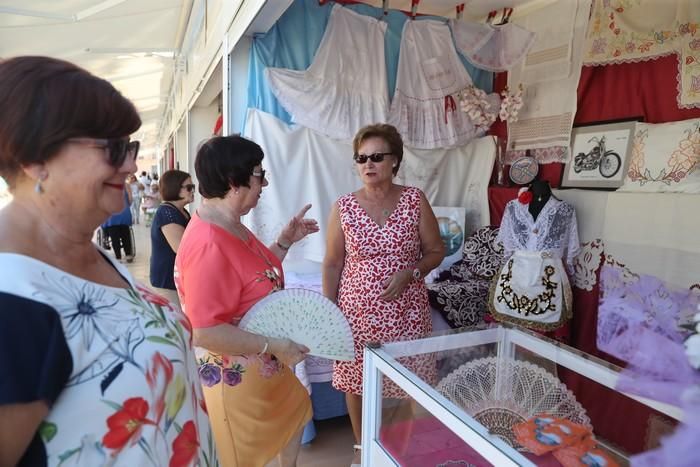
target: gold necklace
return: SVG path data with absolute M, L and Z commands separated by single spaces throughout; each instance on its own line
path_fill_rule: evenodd
M 260 249 L 257 244 L 257 239 L 253 240 L 255 251 L 248 243 L 254 235 L 239 221 L 235 221 L 220 213 L 217 209 L 205 208 L 205 216 L 207 221 L 215 223 L 239 239 L 249 251 L 263 260 L 268 265 L 270 269 L 265 271 L 265 275 L 270 281 L 274 283 L 274 290 L 278 290 L 284 288 L 282 278 L 281 271 L 277 266 L 273 265 L 264 253 Z M 242 232 L 246 235 L 241 235 Z
M 234 224 L 234 226 L 240 225 L 244 230 L 246 232 L 247 240 L 240 237 L 239 238 L 248 250 L 260 258 L 269 266 L 270 270 L 267 270 L 265 275 L 269 280 L 275 284 L 275 288 L 283 289 L 283 284 L 281 270 L 271 262 L 265 254 L 260 248 L 257 243 L 257 240 L 251 232 L 241 223 L 237 224 Z M 255 249 L 254 249 L 248 244 L 251 240 Z M 267 274 L 268 271 L 272 273 L 272 277 Z

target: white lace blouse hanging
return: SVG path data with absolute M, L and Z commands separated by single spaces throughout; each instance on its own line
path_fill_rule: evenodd
M 511 201 L 506 205 L 499 233 L 498 240 L 502 242 L 504 247 L 504 255 L 507 259 L 516 251 L 544 252 L 561 259 L 570 270 L 574 260 L 580 251 L 580 247 L 575 210 L 571 205 L 551 196 L 535 220 L 530 213 L 527 204 L 520 203 L 517 199 Z
M 272 91 L 281 104 L 292 116 L 293 121 L 334 139 L 350 140 L 362 126 L 387 120 L 389 102 L 384 47 L 384 40 L 387 24 L 369 16 L 359 14 L 336 4 L 332 10 L 326 30 L 312 64 L 304 71 L 275 68 L 266 68 L 265 74 Z
M 541 331 L 551 331 L 557 329 L 572 317 L 572 291 L 564 264 L 572 275 L 572 262 L 580 250 L 575 212 L 571 205 L 551 197 L 534 220 L 527 205 L 515 200 L 509 202 L 506 206 L 498 237 L 504 247 L 505 264 L 496 278 L 489 302 L 491 314 L 496 320 L 513 323 Z
M 516 24 L 508 22 L 502 25 L 497 25 L 450 20 L 450 24 L 458 50 L 468 58 L 470 62 L 479 68 L 495 72 L 507 71 L 522 60 L 533 45 L 536 34 Z
M 397 81 L 393 100 L 391 105 L 389 121 L 398 128 L 407 146 L 420 149 L 431 149 L 461 146 L 484 133 L 484 129 L 476 127 L 466 113 L 458 110 L 458 93 L 472 84 L 472 80 L 459 59 L 448 26 L 442 22 L 430 20 L 412 20 L 406 22 L 403 30 L 399 57 Z M 501 102 L 497 94 L 491 94 L 488 99 L 490 104 L 497 109 Z

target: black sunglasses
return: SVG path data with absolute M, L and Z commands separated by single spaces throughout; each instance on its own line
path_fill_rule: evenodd
M 196 186 L 195 184 L 186 184 L 181 187 L 185 189 L 189 192 L 193 192 Z
M 357 153 L 353 155 L 354 161 L 358 164 L 365 164 L 369 160 L 375 163 L 379 163 L 384 161 L 385 157 L 393 153 L 375 153 L 368 155 L 362 155 Z
M 253 171 L 251 175 L 259 178 L 261 182 L 265 179 L 266 171 L 267 170 L 261 169 L 260 168 L 259 172 Z
M 124 163 L 128 156 L 133 160 L 136 160 L 140 145 L 140 141 L 132 141 L 122 138 L 111 138 L 107 139 L 93 138 L 72 138 L 67 141 L 83 144 L 87 144 L 99 148 L 107 150 L 108 158 L 108 163 L 115 168 L 120 168 Z

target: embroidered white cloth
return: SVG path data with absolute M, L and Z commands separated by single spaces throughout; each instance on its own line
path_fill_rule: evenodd
M 586 39 L 584 61 L 585 65 L 599 65 L 645 61 L 674 53 L 678 54 L 678 88 L 677 101 L 680 108 L 700 107 L 700 38 L 698 32 L 700 13 L 700 3 L 696 0 L 665 1 L 653 0 L 637 0 L 633 2 L 612 2 L 608 0 L 594 0 L 589 29 Z
M 529 80 L 533 83 L 526 85 L 524 96 L 524 104 L 519 113 L 519 121 L 508 125 L 508 150 L 543 149 L 555 146 L 560 147 L 569 147 L 573 120 L 577 106 L 577 89 L 580 76 L 583 50 L 583 41 L 587 28 L 591 0 L 559 1 L 534 12 L 524 18 L 514 20 L 527 29 L 536 33 L 538 44 L 546 39 L 548 30 L 561 19 L 575 13 L 570 39 L 571 44 L 571 57 L 566 62 L 571 71 L 565 78 L 543 81 L 546 76 L 565 76 L 561 70 L 563 59 L 544 60 L 537 66 L 539 78 L 530 78 L 527 69 L 534 70 L 533 60 L 527 55 L 522 66 L 513 67 L 508 74 L 508 87 L 513 90 L 520 84 Z M 557 44 L 565 43 L 560 39 Z
M 397 127 L 403 138 L 405 146 L 421 149 L 447 148 L 465 145 L 474 137 L 483 135 L 484 130 L 476 127 L 467 114 L 459 109 L 457 94 L 473 83 L 471 78 L 459 59 L 452 38 L 449 27 L 441 22 L 430 20 L 406 21 L 403 31 L 399 56 L 397 80 L 394 96 L 390 109 L 389 122 Z M 500 105 L 500 98 L 496 93 L 489 95 L 489 103 L 497 110 Z
M 519 250 L 506 262 L 496 278 L 490 303 L 492 316 L 500 321 L 511 322 L 544 331 L 555 329 L 571 317 L 571 287 L 561 259 L 543 252 Z
M 245 218 L 245 222 L 265 244 L 272 243 L 288 220 L 305 204 L 313 203 L 308 215 L 318 220 L 322 232 L 308 237 L 291 249 L 287 256 L 288 261 L 304 260 L 323 261 L 328 216 L 333 202 L 342 195 L 357 190 L 361 185 L 352 158 L 351 143 L 331 139 L 304 127 L 294 126 L 290 127 L 272 115 L 249 108 L 244 135 L 261 145 L 266 155 L 263 164 L 269 175 L 270 185 L 265 188 L 256 208 Z M 404 155 L 395 183 L 418 187 L 423 191 L 432 205 L 464 207 L 466 211 L 465 237 L 481 226 L 489 224 L 487 186 L 495 158 L 495 145 L 491 136 L 473 140 L 469 145 L 447 150 L 416 150 L 404 148 Z
M 275 68 L 266 68 L 265 74 L 272 91 L 285 109 L 292 115 L 293 121 L 333 138 L 350 141 L 359 129 L 368 124 L 387 121 L 389 105 L 384 43 L 386 23 L 366 15 L 362 15 L 336 4 L 333 8 L 326 30 L 313 62 L 307 70 L 303 71 Z
M 575 1 L 565 1 L 552 4 L 521 18 L 516 19 L 514 23 L 519 24 L 528 30 L 536 32 L 536 37 L 533 45 L 527 54 L 522 65 L 522 82 L 525 86 L 537 83 L 565 79 L 573 72 L 572 54 L 577 8 Z
M 535 34 L 520 26 L 510 22 L 503 25 L 497 25 L 450 20 L 450 26 L 452 30 L 457 48 L 476 66 L 483 69 L 496 72 L 507 71 L 523 59 L 535 42 Z
M 574 259 L 580 253 L 580 247 L 576 214 L 573 207 L 566 202 L 550 197 L 535 220 L 530 213 L 527 204 L 523 204 L 517 200 L 512 200 L 506 205 L 498 237 L 504 246 L 504 255 L 507 259 L 517 250 L 544 253 L 552 257 L 562 259 L 570 269 Z
M 683 121 L 658 124 L 637 123 L 629 166 L 623 185 L 617 191 L 700 193 L 700 119 L 692 119 Z

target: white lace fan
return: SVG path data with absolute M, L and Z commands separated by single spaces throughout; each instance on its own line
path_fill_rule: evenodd
M 266 336 L 278 338 L 288 338 L 311 349 L 309 354 L 334 360 L 354 361 L 355 355 L 352 334 L 349 324 L 339 308 L 331 301 L 319 293 L 304 289 L 287 289 L 271 294 L 258 302 L 248 311 L 239 324 L 241 329 Z
M 567 419 L 592 429 L 590 421 L 583 407 L 578 403 L 573 394 L 558 378 L 537 365 L 527 362 L 504 358 L 489 357 L 471 361 L 461 366 L 440 381 L 437 388 L 440 393 L 454 403 L 462 408 L 490 431 L 517 449 L 524 450 L 516 441 L 512 429 L 513 425 L 523 422 L 538 414 L 546 413 L 556 417 Z

